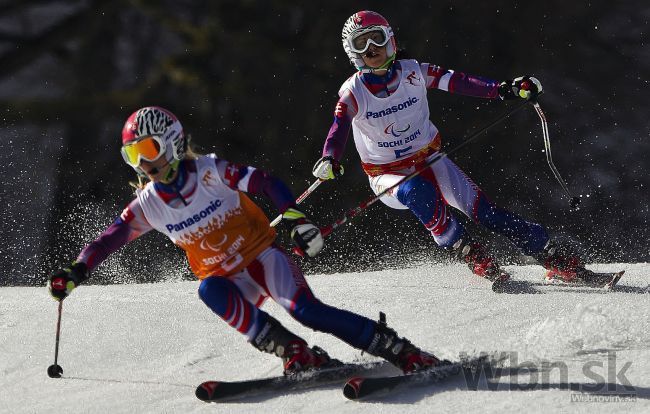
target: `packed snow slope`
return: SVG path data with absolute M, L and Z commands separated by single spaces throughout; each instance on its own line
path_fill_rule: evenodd
M 419 345 L 445 358 L 456 359 L 460 352 L 501 351 L 513 352 L 504 364 L 512 368 L 470 390 L 462 377 L 434 386 L 404 389 L 362 403 L 344 399 L 339 385 L 297 393 L 273 394 L 238 402 L 206 404 L 193 397 L 196 384 L 209 379 L 233 380 L 278 375 L 281 371 L 279 359 L 253 349 L 241 336 L 213 314 L 197 297 L 198 282 L 176 282 L 138 285 L 81 286 L 64 302 L 59 361 L 65 372 L 62 379 L 49 379 L 45 370 L 53 363 L 57 306 L 44 288 L 9 287 L 0 289 L 0 413 L 252 413 L 345 413 L 514 412 L 650 412 L 650 321 L 649 264 L 605 264 L 588 266 L 597 271 L 628 269 L 617 291 L 605 293 L 596 289 L 539 285 L 543 270 L 538 266 L 507 266 L 515 279 L 529 282 L 527 294 L 495 294 L 487 282 L 475 277 L 462 265 L 437 265 L 377 272 L 308 276 L 308 280 L 320 300 L 374 318 L 384 310 L 390 326 Z M 333 356 L 346 361 L 373 359 L 330 336 L 307 329 L 294 322 L 279 306 L 269 301 L 263 307 L 308 341 L 324 348 Z M 571 402 L 576 398 L 609 396 L 605 383 L 633 401 Z

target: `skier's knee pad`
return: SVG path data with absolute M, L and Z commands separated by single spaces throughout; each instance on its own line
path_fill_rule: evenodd
M 416 176 L 407 181 L 400 186 L 396 195 L 398 200 L 403 204 L 407 206 L 419 216 L 418 211 L 429 210 L 433 209 L 439 196 L 439 195 L 434 184 L 422 176 Z
M 447 216 L 447 207 L 439 192 L 435 183 L 425 177 L 417 176 L 401 185 L 397 193 L 397 197 L 399 201 L 408 207 L 427 229 L 432 231 L 434 235 L 439 233 L 431 226 L 437 226 L 436 223 L 443 223 Z
M 225 278 L 221 277 L 214 276 L 203 279 L 199 287 L 198 292 L 201 300 L 205 302 L 217 295 L 221 294 L 225 296 L 227 291 L 231 288 L 232 283 Z
M 204 303 L 216 313 L 223 316 L 227 310 L 228 296 L 233 293 L 233 289 L 236 290 L 236 286 L 226 278 L 214 276 L 203 279 L 198 290 L 199 296 Z

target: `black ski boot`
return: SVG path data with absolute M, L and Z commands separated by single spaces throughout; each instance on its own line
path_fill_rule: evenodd
M 399 336 L 393 329 L 387 327 L 385 314 L 382 312 L 372 340 L 366 351 L 371 354 L 383 358 L 399 368 L 405 373 L 421 370 L 440 365 L 441 361 L 433 355 L 423 351 L 419 348 L 415 346 L 407 339 Z
M 292 375 L 301 372 L 317 368 L 331 367 L 341 365 L 340 361 L 331 358 L 322 348 L 315 346 L 311 349 L 303 339 L 292 333 L 282 326 L 279 321 L 269 316 L 269 320 L 256 337 L 250 342 L 254 347 L 261 351 L 273 354 L 283 359 L 284 375 Z

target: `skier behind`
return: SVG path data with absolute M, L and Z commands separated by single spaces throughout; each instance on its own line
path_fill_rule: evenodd
M 498 82 L 445 69 L 429 63 L 396 59 L 397 46 L 393 32 L 387 20 L 375 11 L 359 11 L 345 22 L 342 33 L 343 48 L 357 72 L 343 83 L 335 109 L 333 123 L 326 138 L 321 158 L 314 164 L 313 175 L 326 181 L 341 176 L 345 170 L 340 163 L 351 127 L 364 172 L 368 175 L 371 188 L 377 194 L 394 185 L 405 176 L 421 168 L 438 153 L 441 147 L 441 135 L 429 118 L 429 108 L 426 93 L 431 88 L 475 97 L 509 99 L 513 98 L 534 99 L 543 89 L 536 78 L 524 76 L 511 81 Z M 501 283 L 510 277 L 499 266 L 496 259 L 464 229 L 449 207 L 454 207 L 479 224 L 508 238 L 527 255 L 534 256 L 547 270 L 547 278 L 573 281 L 582 265 L 579 259 L 551 241 L 544 227 L 528 221 L 495 205 L 465 173 L 449 158 L 443 157 L 420 174 L 400 185 L 380 199 L 394 209 L 410 209 L 432 235 L 437 244 L 452 251 L 457 258 L 467 263 L 474 274 Z
M 113 223 L 94 241 L 85 247 L 72 265 L 56 272 L 50 277 L 49 290 L 56 300 L 63 300 L 108 256 L 124 245 L 152 229 L 159 230 L 185 251 L 191 268 L 200 281 L 198 293 L 204 303 L 231 326 L 241 332 L 256 349 L 282 357 L 285 374 L 339 364 L 318 347 L 310 348 L 304 340 L 288 330 L 259 307 L 270 296 L 302 324 L 315 330 L 330 333 L 352 346 L 389 361 L 404 371 L 408 372 L 439 364 L 436 357 L 419 349 L 387 327 L 384 321 L 376 322 L 362 316 L 324 304 L 316 299 L 299 268 L 275 243 L 276 233 L 261 209 L 243 193 L 266 195 L 282 213 L 284 221 L 290 226 L 292 240 L 310 256 L 316 255 L 324 245 L 320 230 L 295 208 L 293 195 L 283 182 L 258 169 L 228 162 L 213 155 L 199 156 L 190 150 L 180 122 L 171 112 L 156 106 L 139 109 L 127 119 L 122 132 L 122 155 L 127 164 L 134 168 L 140 177 L 151 180 L 136 191 L 136 196 Z

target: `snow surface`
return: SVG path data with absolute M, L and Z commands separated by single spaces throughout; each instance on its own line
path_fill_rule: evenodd
M 486 282 L 470 275 L 463 265 L 437 265 L 377 272 L 308 276 L 308 280 L 318 297 L 327 303 L 376 318 L 380 310 L 387 312 L 389 325 L 414 342 L 444 358 L 456 358 L 460 352 L 517 351 L 518 363 L 506 360 L 506 365 L 531 363 L 541 369 L 543 363 L 566 363 L 568 376 L 561 379 L 560 368 L 546 372 L 522 370 L 493 379 L 497 389 L 482 381 L 476 390 L 469 390 L 461 377 L 442 385 L 408 389 L 365 402 L 346 401 L 339 385 L 292 394 L 260 396 L 244 402 L 206 404 L 194 398 L 194 386 L 207 379 L 233 380 L 276 375 L 282 372 L 277 358 L 253 349 L 240 334 L 228 327 L 197 298 L 198 282 L 176 282 L 135 285 L 83 286 L 64 302 L 59 361 L 64 370 L 64 378 L 50 380 L 45 371 L 53 361 L 57 305 L 44 288 L 0 287 L 0 412 L 7 413 L 212 413 L 216 412 L 315 413 L 339 413 L 510 412 L 522 409 L 532 412 L 650 412 L 650 323 L 649 264 L 606 264 L 589 266 L 596 271 L 627 269 L 619 291 L 604 293 L 594 289 L 551 286 L 533 286 L 540 294 L 494 294 Z M 297 324 L 275 303 L 268 301 L 264 308 L 312 344 L 317 344 L 344 361 L 374 359 L 325 334 L 314 332 Z M 627 380 L 634 388 L 635 402 L 571 402 L 571 395 L 595 395 L 562 389 L 567 382 L 579 387 L 597 382 L 623 383 Z M 542 269 L 538 266 L 510 266 L 513 278 L 540 284 Z M 535 376 L 545 379 L 546 389 L 520 390 L 508 384 L 532 384 Z M 628 364 L 620 379 L 615 376 Z

